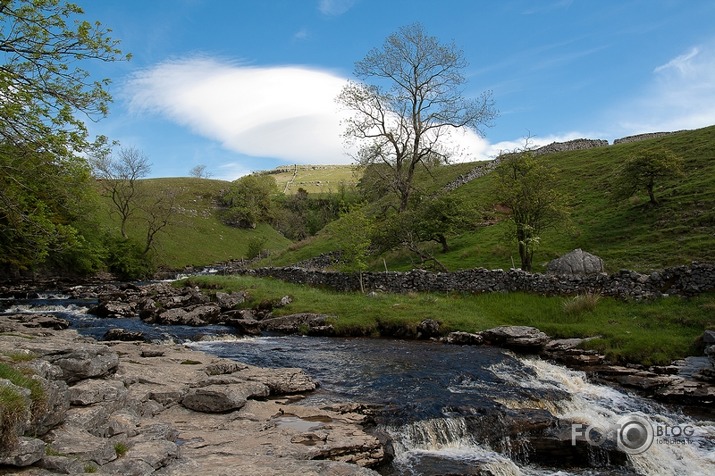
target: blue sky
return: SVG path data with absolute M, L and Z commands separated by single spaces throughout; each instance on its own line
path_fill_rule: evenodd
M 212 177 L 231 180 L 247 173 L 287 164 L 353 163 L 343 145 L 335 96 L 352 75 L 354 63 L 401 26 L 420 21 L 430 35 L 461 47 L 468 62 L 465 96 L 476 96 L 491 89 L 500 115 L 481 137 L 469 131 L 459 141 L 464 153 L 454 160 L 484 160 L 523 144 L 524 136 L 532 136 L 535 145 L 583 137 L 610 140 L 637 133 L 698 128 L 715 124 L 715 1 L 709 0 L 258 0 L 74 0 L 85 9 L 87 19 L 100 21 L 133 57 L 129 62 L 86 65 L 93 74 L 113 80 L 110 90 L 115 99 L 108 118 L 89 125 L 92 134 L 101 134 L 144 152 L 153 164 L 152 177 L 187 176 L 194 165 L 204 164 Z

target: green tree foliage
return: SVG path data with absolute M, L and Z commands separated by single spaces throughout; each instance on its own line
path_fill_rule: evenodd
M 0 4 L 0 135 L 0 263 L 16 268 L 29 268 L 44 262 L 52 255 L 70 261 L 71 250 L 88 250 L 90 244 L 80 231 L 89 180 L 89 169 L 79 154 L 90 146 L 84 120 L 99 118 L 106 114 L 110 96 L 106 90 L 107 80 L 94 81 L 81 66 L 87 61 L 113 61 L 124 59 L 117 47 L 118 42 L 108 36 L 109 32 L 98 23 L 90 23 L 81 18 L 82 10 L 73 4 L 58 0 L 2 0 Z
M 501 156 L 501 162 L 497 168 L 496 200 L 510 210 L 510 219 L 513 226 L 512 230 L 517 242 L 522 270 L 531 271 L 534 252 L 540 244 L 541 236 L 544 230 L 564 225 L 568 219 L 567 197 L 553 186 L 556 179 L 557 171 L 545 162 L 537 159 L 529 149 Z
M 338 191 L 324 194 L 310 194 L 300 187 L 294 195 L 279 195 L 275 202 L 273 226 L 286 237 L 292 240 L 300 240 L 316 234 L 328 224 L 339 218 L 340 214 L 357 202 L 357 195 L 346 186 L 341 185 Z
M 442 44 L 434 37 L 428 35 L 421 24 L 416 23 L 401 28 L 386 39 L 382 47 L 373 49 L 355 65 L 355 76 L 364 82 L 350 82 L 342 91 L 336 101 L 351 114 L 347 120 L 344 135 L 348 144 L 357 146 L 357 159 L 361 165 L 384 164 L 385 178 L 384 182 L 399 199 L 398 211 L 407 210 L 413 187 L 415 168 L 449 160 L 450 152 L 444 137 L 451 129 L 470 127 L 477 131 L 497 115 L 490 92 L 485 92 L 477 99 L 465 98 L 462 93 L 466 79 L 462 72 L 467 65 L 462 52 L 452 44 Z
M 342 269 L 346 271 L 356 271 L 360 273 L 360 281 L 362 289 L 362 272 L 366 270 L 368 266 L 368 257 L 373 233 L 375 225 L 373 219 L 367 215 L 363 207 L 354 207 L 353 209 L 343 214 L 340 219 L 330 225 L 330 231 L 331 234 L 341 252 Z
M 81 233 L 86 216 L 96 202 L 91 185 L 89 168 L 84 160 L 74 157 L 58 160 L 49 152 L 33 152 L 4 143 L 0 148 L 0 263 L 18 269 L 30 269 L 46 262 L 50 259 L 72 261 L 71 255 L 78 253 L 84 254 L 84 263 L 77 271 L 89 271 L 99 265 L 99 257 Z
M 404 247 L 419 257 L 421 266 L 432 262 L 440 271 L 448 271 L 438 258 L 424 245 L 431 242 L 438 243 L 443 254 L 449 251 L 448 237 L 455 232 L 468 226 L 472 211 L 468 205 L 452 197 L 442 195 L 433 197 L 421 199 L 413 207 L 402 213 L 389 216 L 382 220 L 380 228 L 376 231 L 374 239 L 375 245 L 383 252 L 399 247 Z
M 223 208 L 221 215 L 222 220 L 229 225 L 241 228 L 255 228 L 258 223 L 267 223 L 272 220 L 274 211 L 273 198 L 277 191 L 277 187 L 275 179 L 269 175 L 252 174 L 235 180 L 230 187 L 220 198 L 220 202 Z
M 655 188 L 657 184 L 670 177 L 679 177 L 683 175 L 683 160 L 670 150 L 660 147 L 654 147 L 640 151 L 628 158 L 616 172 L 616 198 L 628 198 L 640 191 L 644 190 L 648 193 L 650 205 L 657 205 L 658 201 L 655 195 Z

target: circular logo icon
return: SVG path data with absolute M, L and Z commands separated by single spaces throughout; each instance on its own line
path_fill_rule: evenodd
M 649 420 L 643 416 L 631 414 L 620 418 L 617 423 L 617 445 L 620 450 L 628 454 L 634 455 L 643 453 L 652 445 L 654 438 L 653 426 Z

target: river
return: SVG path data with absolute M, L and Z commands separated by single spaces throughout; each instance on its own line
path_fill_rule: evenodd
M 60 295 L 46 295 L 30 300 L 3 299 L 0 306 L 5 312 L 47 312 L 69 320 L 80 333 L 99 338 L 112 326 L 142 332 L 151 340 L 179 342 L 215 355 L 265 367 L 300 367 L 320 382 L 321 387 L 301 401 L 314 406 L 354 401 L 370 405 L 375 416 L 375 433 L 389 436 L 395 460 L 378 470 L 385 475 L 581 475 L 715 475 L 715 424 L 710 416 L 688 417 L 673 406 L 666 406 L 617 388 L 591 383 L 583 373 L 533 357 L 519 356 L 499 348 L 484 346 L 454 346 L 433 342 L 356 338 L 333 338 L 268 335 L 248 338 L 233 337 L 230 328 L 221 326 L 194 327 L 149 325 L 138 319 L 101 319 L 87 313 L 92 301 L 72 300 Z

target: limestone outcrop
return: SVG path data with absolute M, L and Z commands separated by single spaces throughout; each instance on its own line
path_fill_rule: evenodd
M 367 417 L 357 413 L 294 405 L 295 395 L 314 390 L 319 385 L 300 369 L 265 369 L 211 356 L 179 345 L 121 341 L 98 343 L 71 330 L 53 331 L 34 325 L 31 318 L 21 319 L 0 316 L 0 357 L 4 363 L 23 368 L 41 382 L 46 396 L 42 408 L 32 408 L 15 429 L 13 442 L 0 450 L 0 464 L 15 467 L 13 474 L 74 474 L 93 472 L 100 474 L 147 475 L 156 473 L 166 475 L 226 474 L 239 475 L 376 475 L 368 467 L 378 464 L 386 457 L 382 444 L 361 428 Z M 24 358 L 14 361 L 10 358 L 19 354 Z

